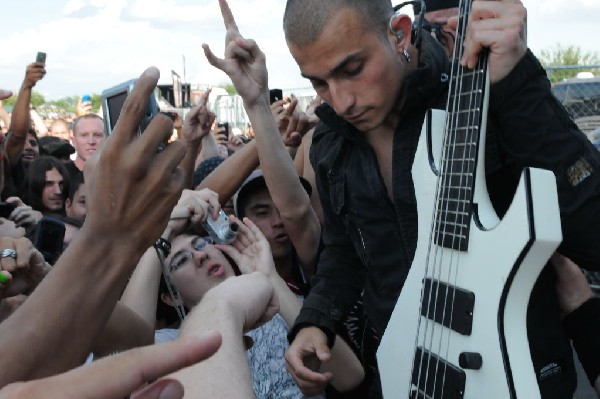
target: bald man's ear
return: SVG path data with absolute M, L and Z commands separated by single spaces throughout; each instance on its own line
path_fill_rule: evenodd
M 403 49 L 407 47 L 411 44 L 412 30 L 412 21 L 408 15 L 404 14 L 396 13 L 391 17 L 389 26 L 390 28 L 391 34 L 395 35 L 397 42 L 398 49 Z

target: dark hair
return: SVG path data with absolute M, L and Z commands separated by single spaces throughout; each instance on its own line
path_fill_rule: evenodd
M 381 37 L 385 38 L 388 31 L 389 19 L 393 14 L 393 8 L 390 0 L 287 0 L 283 21 L 283 26 L 286 39 L 291 44 L 302 47 L 315 42 L 319 37 L 323 29 L 334 13 L 343 8 L 349 8 L 361 15 L 366 26 L 372 29 Z
M 79 190 L 80 186 L 84 184 L 84 176 L 83 172 L 79 171 L 80 172 L 73 173 L 70 177 L 68 196 L 69 199 L 72 204 L 74 201 L 74 197 L 77 191 Z
M 68 172 L 61 162 L 55 158 L 50 156 L 40 156 L 33 160 L 28 167 L 25 183 L 24 192 L 22 196 L 24 202 L 28 204 L 34 209 L 43 213 L 49 210 L 43 204 L 42 195 L 46 182 L 46 172 L 56 168 L 63 178 L 62 197 L 65 199 L 69 190 L 69 176 Z M 64 210 L 64 202 L 63 204 L 63 212 Z

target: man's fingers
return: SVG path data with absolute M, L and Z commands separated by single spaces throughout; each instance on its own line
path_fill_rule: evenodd
M 207 44 L 203 44 L 202 47 L 204 51 L 205 56 L 210 64 L 216 68 L 222 71 L 224 71 L 224 60 L 214 55 L 210 48 Z
M 232 12 L 226 0 L 219 0 L 219 4 L 225 27 L 227 30 L 232 29 L 238 31 L 239 31 L 238 27 L 236 23 Z
M 144 71 L 137 81 L 132 91 L 127 97 L 111 138 L 118 142 L 117 147 L 120 147 L 129 142 L 135 137 L 140 120 L 145 111 L 148 100 L 154 89 L 160 76 L 159 70 L 153 66 Z
M 141 154 L 152 154 L 156 153 L 161 143 L 164 143 L 171 135 L 173 131 L 173 124 L 171 119 L 166 115 L 159 113 L 152 120 L 139 139 L 139 144 L 141 147 Z
M 184 392 L 184 387 L 179 381 L 172 379 L 166 379 L 166 378 L 155 382 L 144 388 L 136 392 L 129 397 L 132 399 L 179 399 L 183 398 Z
M 17 268 L 22 269 L 27 269 L 30 265 L 30 261 L 32 257 L 34 251 L 37 252 L 30 240 L 24 239 L 15 240 L 15 249 L 17 252 L 16 264 Z
M 171 342 L 134 349 L 117 355 L 101 359 L 91 364 L 54 377 L 54 383 L 58 383 L 55 389 L 62 389 L 66 386 L 71 387 L 71 397 L 86 397 L 96 399 L 111 397 L 125 397 L 141 385 L 188 366 L 192 365 L 209 357 L 217 351 L 221 344 L 221 336 L 217 331 L 212 331 L 198 336 L 183 337 Z M 110 380 L 110 384 L 105 383 Z

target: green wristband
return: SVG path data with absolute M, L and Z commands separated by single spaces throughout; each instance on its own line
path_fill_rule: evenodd
M 1 283 L 5 284 L 9 282 L 9 280 L 4 274 L 0 273 L 0 283 Z

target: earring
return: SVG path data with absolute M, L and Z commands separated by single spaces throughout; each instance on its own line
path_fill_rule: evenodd
M 411 63 L 411 59 L 410 55 L 406 49 L 407 48 L 403 48 L 403 54 L 406 59 L 407 63 Z

